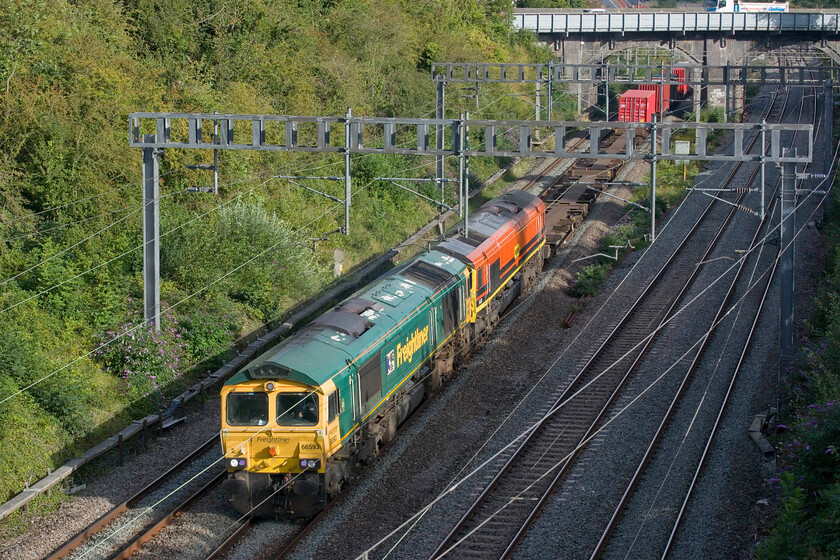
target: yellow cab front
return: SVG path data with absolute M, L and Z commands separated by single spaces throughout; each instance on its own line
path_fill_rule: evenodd
M 261 380 L 224 387 L 222 391 L 222 444 L 228 475 L 223 488 L 230 496 L 233 504 L 240 513 L 262 516 L 277 514 L 308 516 L 321 509 L 326 498 L 323 484 L 325 461 L 324 436 L 326 427 L 327 407 L 323 394 L 307 386 L 290 381 L 265 381 Z

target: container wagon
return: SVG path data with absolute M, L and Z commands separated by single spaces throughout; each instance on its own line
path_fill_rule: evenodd
M 648 90 L 632 89 L 621 94 L 619 101 L 619 111 L 618 120 L 621 122 L 651 122 L 655 111 L 656 99 L 656 92 Z
M 689 88 L 686 76 L 686 68 L 672 68 L 672 80 L 680 83 L 672 87 L 672 95 L 675 89 L 678 97 L 683 98 L 688 94 Z
M 671 86 L 658 83 L 651 84 L 641 84 L 638 89 L 646 91 L 655 91 L 655 99 L 654 112 L 667 112 L 670 107 L 670 94 Z

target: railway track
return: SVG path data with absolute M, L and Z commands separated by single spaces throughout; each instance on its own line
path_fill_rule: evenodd
M 111 560 L 127 558 L 141 551 L 143 547 L 194 503 L 217 487 L 224 476 L 224 471 L 210 468 L 222 458 L 218 446 L 218 436 L 214 436 L 193 451 L 177 464 L 129 499 L 115 507 L 85 528 L 47 557 L 47 560 L 57 560 L 63 558 L 107 558 Z M 222 558 L 258 525 L 250 516 L 231 524 L 235 529 L 227 538 L 217 544 L 206 557 L 210 559 Z M 322 519 L 323 513 L 286 538 L 287 544 L 279 546 L 281 551 L 276 558 L 281 558 Z M 544 169 L 541 175 L 530 181 L 532 186 L 557 167 L 562 161 L 557 160 Z M 206 483 L 197 488 L 190 477 L 197 477 Z M 167 488 L 176 488 L 170 494 L 161 496 Z M 211 469 L 215 475 L 205 474 Z M 271 548 L 279 548 L 275 542 Z M 570 231 L 574 228 L 563 228 Z
M 583 369 L 549 408 L 535 428 L 507 459 L 496 475 L 433 553 L 432 558 L 444 556 L 457 548 L 456 556 L 467 558 L 505 558 L 510 555 L 566 471 L 583 443 L 590 437 L 658 333 L 660 327 L 675 310 L 699 271 L 696 264 L 709 258 L 745 193 L 733 202 L 711 204 L 690 234 L 620 323 L 604 341 Z
M 673 549 L 677 535 L 717 434 L 748 352 L 753 345 L 762 311 L 768 306 L 768 296 L 778 265 L 778 248 L 767 242 L 772 223 L 778 223 L 778 181 L 770 197 L 770 208 L 764 219 L 755 229 L 746 255 L 737 263 L 732 280 L 710 324 L 707 334 L 696 349 L 685 372 L 675 372 L 682 380 L 632 477 L 628 481 L 598 542 L 589 559 L 642 554 L 638 543 L 644 543 L 644 556 L 667 558 Z M 816 97 L 812 93 L 813 107 L 807 118 L 812 120 L 816 114 Z M 758 172 L 757 166 L 745 184 L 751 184 Z M 805 104 L 799 103 L 800 123 Z M 615 539 L 610 538 L 617 530 L 621 534 Z M 736 305 L 737 313 L 729 314 Z M 797 143 L 794 135 L 790 145 Z
M 124 540 L 131 541 L 131 535 L 136 534 L 136 528 L 149 525 L 148 518 L 154 518 L 155 509 L 160 510 L 177 499 L 178 493 L 167 494 L 167 488 L 174 486 L 180 488 L 192 477 L 197 477 L 219 459 L 218 438 L 214 436 L 198 447 L 183 459 L 129 499 L 113 508 L 107 513 L 81 531 L 57 550 L 47 557 L 47 560 L 56 560 L 67 557 L 106 557 L 108 549 L 113 556 L 115 549 L 119 549 L 120 540 L 114 530 L 114 526 L 127 527 L 122 533 L 128 537 Z

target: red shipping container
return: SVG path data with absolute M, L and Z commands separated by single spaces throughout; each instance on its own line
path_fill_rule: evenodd
M 624 92 L 619 99 L 619 109 L 618 120 L 621 122 L 651 122 L 655 111 L 655 91 L 634 89 Z
M 688 86 L 686 78 L 686 68 L 673 68 L 673 75 L 672 80 L 680 82 L 680 84 L 676 86 L 676 90 L 678 95 L 683 96 L 688 93 L 689 86 Z
M 657 83 L 653 84 L 642 84 L 638 86 L 638 89 L 643 90 L 656 91 L 655 107 L 654 111 L 659 112 L 663 109 L 659 105 L 664 106 L 664 111 L 668 111 L 670 106 L 670 86 L 664 86 L 665 95 L 662 94 L 663 86 Z

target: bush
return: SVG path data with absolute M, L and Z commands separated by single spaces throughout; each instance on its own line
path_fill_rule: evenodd
M 212 357 L 229 349 L 240 327 L 240 322 L 231 314 L 212 310 L 197 310 L 190 314 L 181 324 L 184 334 L 183 338 L 187 340 L 190 358 L 196 363 Z M 212 369 L 211 365 L 207 364 L 208 369 Z
M 591 296 L 596 296 L 604 282 L 611 268 L 611 263 L 602 263 L 587 266 L 579 273 L 576 283 L 570 291 L 570 295 L 574 297 Z
M 288 301 L 289 297 L 305 294 L 317 285 L 322 275 L 323 268 L 313 256 L 310 243 L 287 222 L 265 209 L 261 202 L 239 200 L 221 208 L 206 219 L 183 228 L 163 245 L 161 265 L 163 275 L 174 280 L 191 292 L 210 286 L 213 292 L 223 294 L 233 300 L 246 305 L 255 315 L 263 319 L 275 317 Z
M 786 435 L 780 455 L 782 474 L 775 482 L 780 484 L 781 495 L 779 512 L 775 521 L 773 535 L 760 545 L 758 557 L 763 560 L 780 560 L 788 558 L 836 558 L 840 551 L 840 403 L 831 401 L 820 405 L 813 404 L 798 412 L 793 429 Z
M 136 310 L 126 321 L 117 328 L 103 334 L 96 355 L 110 372 L 121 380 L 123 393 L 129 403 L 133 404 L 138 411 L 155 412 L 161 397 L 161 390 L 172 382 L 182 377 L 187 365 L 186 360 L 188 344 L 183 340 L 177 320 L 171 314 L 161 318 L 161 331 L 156 331 L 153 326 L 144 324 L 141 312 Z

